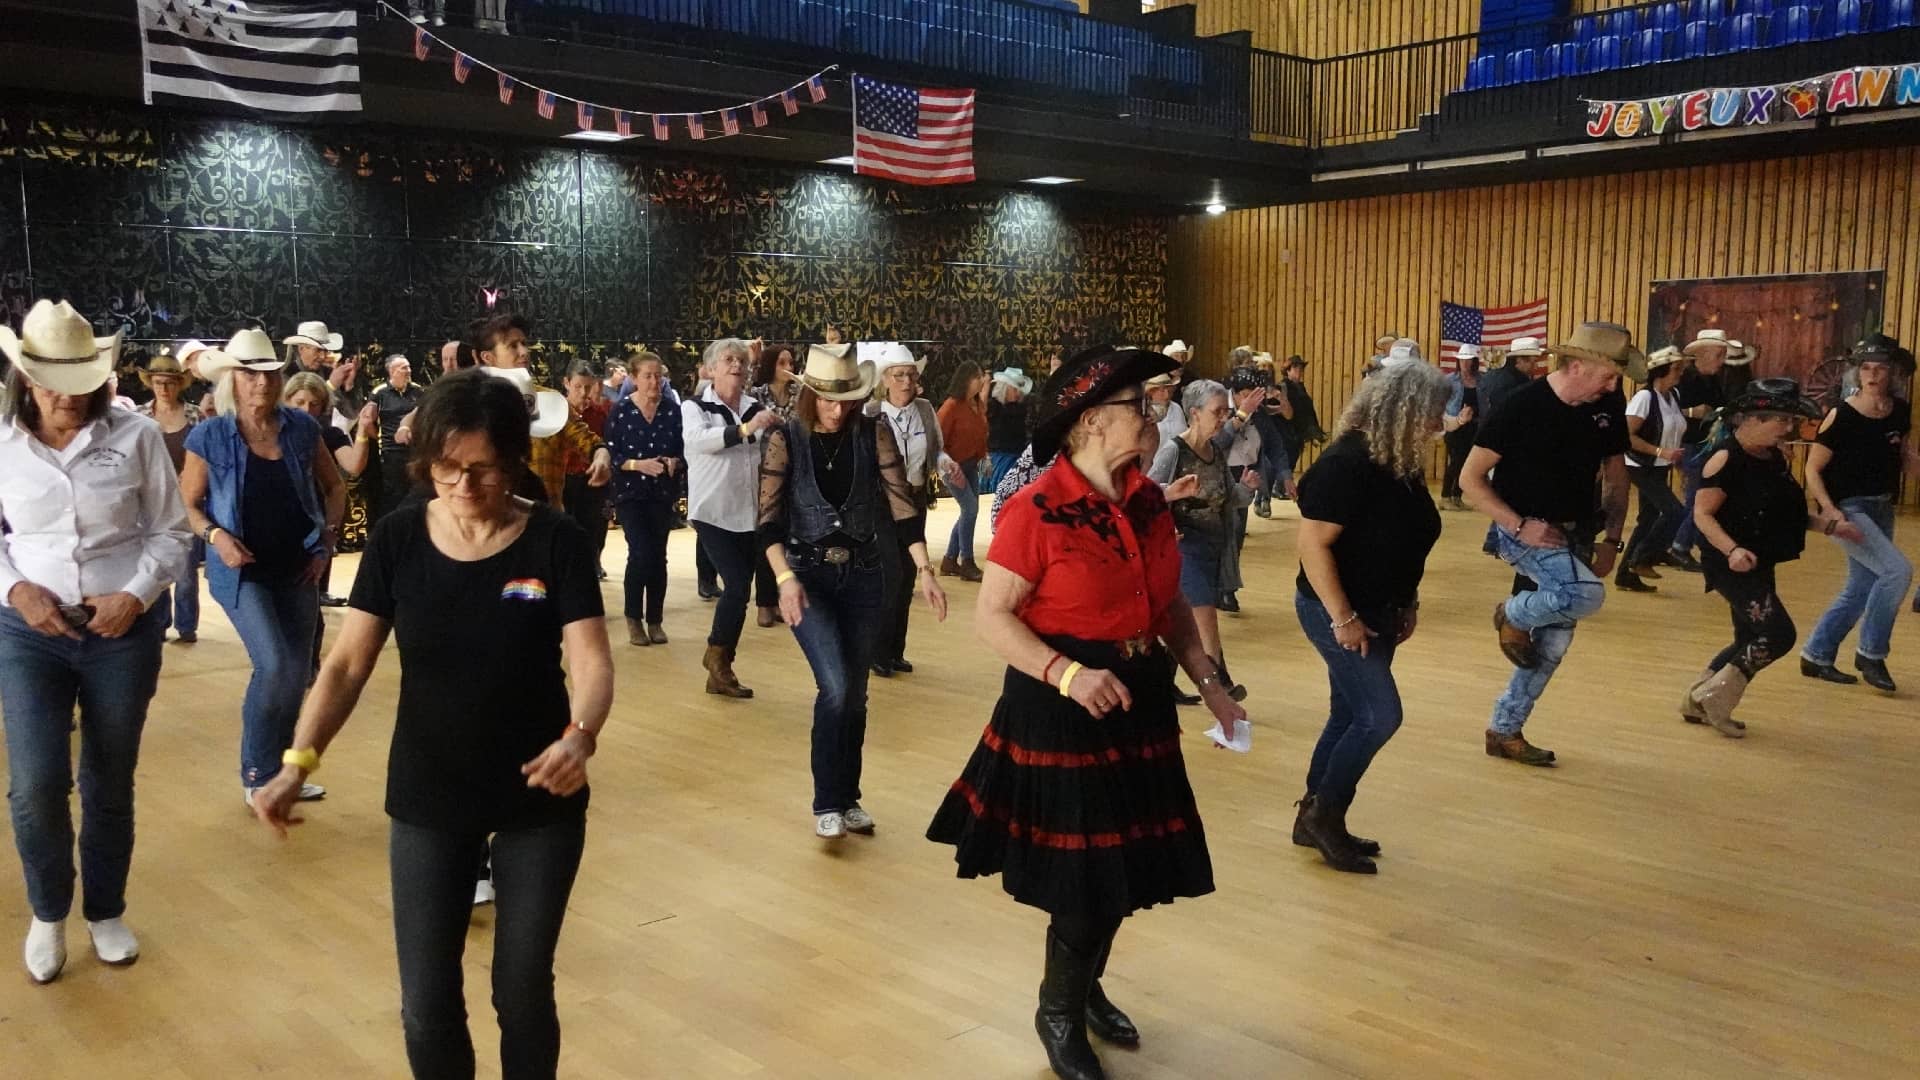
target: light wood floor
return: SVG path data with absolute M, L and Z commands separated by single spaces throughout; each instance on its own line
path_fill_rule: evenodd
M 1657 596 L 1615 594 L 1586 626 L 1528 733 L 1562 757 L 1555 771 L 1486 759 L 1480 732 L 1508 669 L 1493 646 L 1487 613 L 1509 575 L 1478 552 L 1482 518 L 1450 514 L 1424 590 L 1424 627 L 1398 660 L 1408 720 L 1363 784 L 1353 827 L 1387 845 L 1377 879 L 1335 874 L 1288 841 L 1292 807 L 1325 704 L 1324 672 L 1294 622 L 1291 521 L 1255 521 L 1241 615 L 1225 622 L 1235 671 L 1250 686 L 1257 745 L 1247 757 L 1204 749 L 1200 712 L 1187 714 L 1189 765 L 1210 836 L 1219 892 L 1128 921 L 1106 985 L 1146 1032 L 1141 1051 L 1104 1053 L 1115 1078 L 1419 1077 L 1913 1077 L 1920 1068 L 1920 636 L 1903 612 L 1892 670 L 1912 688 L 1895 697 L 1804 681 L 1787 661 L 1760 678 L 1743 711 L 1752 735 L 1739 743 L 1677 720 L 1673 702 L 1727 633 L 1725 606 L 1693 577 L 1670 573 Z M 988 718 L 1001 669 L 971 637 L 973 587 L 950 582 L 956 615 L 943 627 L 916 613 L 910 654 L 920 672 L 874 685 L 865 788 L 881 833 L 825 848 L 811 836 L 806 746 L 812 682 L 787 630 L 748 628 L 737 668 L 759 698 L 745 705 L 703 696 L 698 662 L 709 608 L 693 596 L 690 533 L 675 533 L 668 648 L 618 649 L 619 703 L 596 762 L 588 849 L 557 971 L 568 1077 L 1040 1078 L 1046 1067 L 1030 1028 L 1044 917 L 1005 899 L 996 882 L 954 880 L 948 850 L 921 838 L 927 819 Z M 27 1078 L 393 1077 L 403 1075 L 381 800 L 398 665 L 390 655 L 320 775 L 333 791 L 291 842 L 278 843 L 243 811 L 234 774 L 245 657 L 214 604 L 199 645 L 172 646 L 146 735 L 129 918 L 145 943 L 142 961 L 123 971 L 96 963 L 75 910 L 68 972 L 48 988 L 30 985 L 16 951 L 29 914 L 12 863 L 0 875 L 0 1076 Z M 1807 558 L 1783 571 L 1783 592 L 1804 634 L 1844 572 L 1832 546 L 1815 537 Z M 485 1076 L 497 1043 L 486 993 L 491 914 L 479 912 L 469 941 L 470 1005 Z M 1900 523 L 1913 553 L 1920 521 Z

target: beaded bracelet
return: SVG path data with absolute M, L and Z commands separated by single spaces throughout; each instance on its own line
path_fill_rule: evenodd
M 1354 623 L 1359 617 L 1357 610 L 1344 620 L 1339 622 L 1330 622 L 1330 628 L 1336 631 Z

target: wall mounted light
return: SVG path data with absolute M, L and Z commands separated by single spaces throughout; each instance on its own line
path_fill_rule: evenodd
M 1217 215 L 1224 214 L 1228 208 L 1225 204 L 1218 202 L 1209 203 L 1204 210 L 1210 215 Z

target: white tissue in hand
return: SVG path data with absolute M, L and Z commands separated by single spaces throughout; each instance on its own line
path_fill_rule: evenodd
M 1204 734 L 1218 746 L 1242 753 L 1249 752 L 1251 747 L 1251 726 L 1248 720 L 1235 720 L 1232 738 L 1227 737 L 1220 722 L 1217 722 Z

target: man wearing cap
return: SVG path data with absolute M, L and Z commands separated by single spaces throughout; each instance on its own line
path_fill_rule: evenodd
M 1638 356 L 1626 327 L 1604 322 L 1583 323 L 1565 344 L 1554 348 L 1558 361 L 1550 375 L 1517 391 L 1482 428 L 1460 478 L 1468 502 L 1494 520 L 1497 552 L 1521 576 L 1514 595 L 1496 606 L 1493 617 L 1500 648 L 1517 669 L 1495 706 L 1485 741 L 1486 754 L 1538 766 L 1553 766 L 1555 754 L 1527 743 L 1521 730 L 1570 645 L 1577 621 L 1597 611 L 1605 598 L 1603 576 L 1611 571 L 1620 552 L 1628 498 L 1624 456 L 1628 443 L 1624 404 L 1618 385 L 1623 369 Z M 1591 538 L 1603 527 L 1605 540 L 1596 551 Z
M 1732 356 L 1732 343 L 1724 330 L 1709 328 L 1700 331 L 1682 350 L 1687 365 L 1681 376 L 1678 391 L 1680 405 L 1688 417 L 1685 453 L 1679 463 L 1683 478 L 1683 500 L 1686 512 L 1673 540 L 1666 561 L 1677 568 L 1690 572 L 1700 572 L 1701 566 L 1692 554 L 1700 538 L 1692 517 L 1702 468 L 1712 449 L 1708 444 L 1712 415 L 1728 402 L 1728 377 L 1722 374 Z

